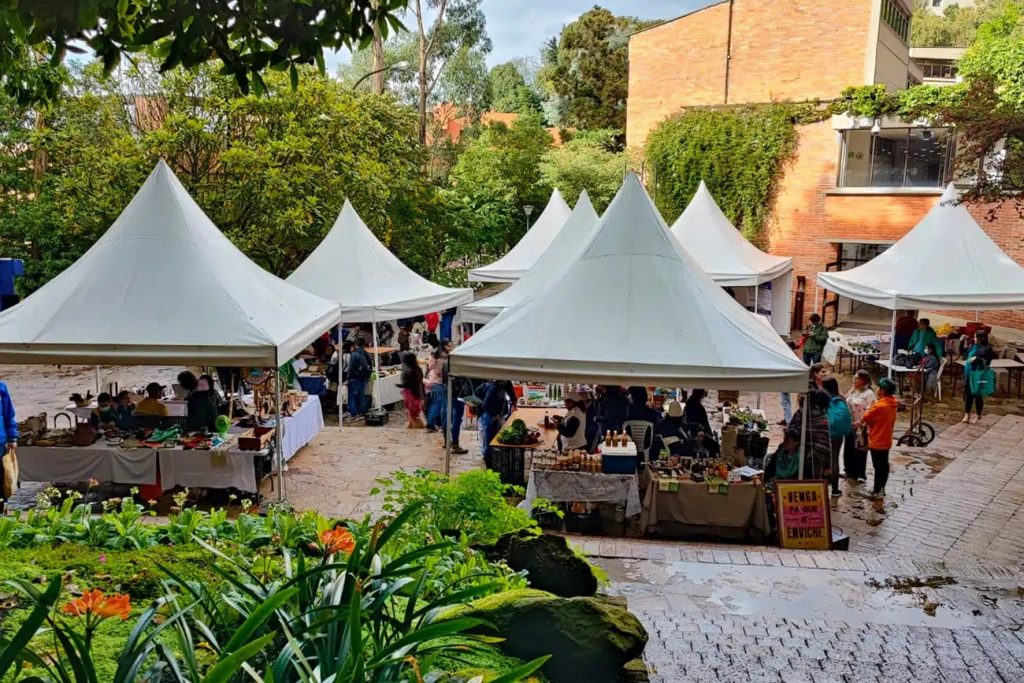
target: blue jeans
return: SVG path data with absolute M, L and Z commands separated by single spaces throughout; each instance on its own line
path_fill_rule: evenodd
M 446 400 L 446 385 L 439 383 L 431 385 L 430 394 L 431 401 L 426 423 L 427 428 L 439 428 L 443 426 L 442 422 Z
M 451 411 L 451 433 L 453 445 L 459 445 L 459 440 L 465 408 L 465 404 L 461 401 L 457 399 L 452 402 Z M 442 424 L 442 429 L 446 426 Z M 444 409 L 447 409 L 447 404 Z
M 812 353 L 804 352 L 803 355 L 803 359 L 805 364 L 810 365 L 821 362 L 822 355 L 821 352 Z
M 485 465 L 490 465 L 491 448 L 489 444 L 500 431 L 502 421 L 500 416 L 493 416 L 485 412 L 480 415 L 480 422 L 482 433 L 481 453 L 485 461 Z
M 365 398 L 366 380 L 348 379 L 348 411 L 351 416 L 356 416 L 364 413 L 366 404 Z
M 791 395 L 788 393 L 781 393 L 780 397 L 783 414 L 784 419 L 788 425 L 792 418 L 792 414 Z

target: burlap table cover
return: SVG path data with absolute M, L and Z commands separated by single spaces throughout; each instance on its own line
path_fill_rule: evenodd
M 707 484 L 702 482 L 680 482 L 678 491 L 659 491 L 658 475 L 646 469 L 642 476 L 643 500 L 640 526 L 645 533 L 666 536 L 696 536 L 762 542 L 771 537 L 771 532 L 763 487 L 746 482 L 729 485 L 727 493 L 709 493 Z

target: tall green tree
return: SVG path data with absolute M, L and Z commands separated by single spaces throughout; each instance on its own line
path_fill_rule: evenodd
M 539 115 L 521 115 L 510 127 L 500 122 L 485 126 L 480 135 L 467 146 L 452 170 L 450 196 L 476 219 L 470 230 L 461 236 L 463 254 L 475 254 L 479 257 L 503 253 L 520 239 L 525 231 L 523 207 L 531 205 L 541 210 L 550 195 L 551 187 L 540 178 L 540 162 L 553 143 L 553 139 L 543 126 Z
M 331 226 L 345 198 L 349 198 L 377 236 L 410 266 L 431 277 L 441 262 L 451 215 L 423 172 L 426 154 L 416 138 L 416 112 L 386 96 L 358 96 L 333 79 L 320 77 L 311 69 L 293 92 L 287 73 L 274 73 L 266 80 L 273 97 L 239 96 L 233 79 L 218 74 L 214 64 L 195 71 L 178 70 L 153 80 L 150 73 L 122 73 L 117 81 L 104 76 L 97 64 L 71 74 L 76 97 L 61 99 L 45 110 L 41 129 L 27 112 L 6 99 L 0 107 L 0 142 L 17 142 L 20 158 L 0 161 L 0 215 L 5 216 L 1 242 L 6 255 L 27 257 L 26 289 L 36 288 L 79 257 L 109 226 L 135 193 L 159 156 L 164 156 L 210 218 L 248 255 L 273 273 L 285 276 L 305 258 Z M 31 162 L 40 153 L 47 161 L 37 174 Z M 145 98 L 125 93 L 147 92 Z
M 568 202 L 573 203 L 582 191 L 586 189 L 596 210 L 602 213 L 620 187 L 629 162 L 626 152 L 617 151 L 617 130 L 599 130 L 578 132 L 570 135 L 568 140 L 560 147 L 555 147 L 546 152 L 538 166 L 545 185 L 559 188 Z
M 549 76 L 554 92 L 564 100 L 564 124 L 585 129 L 611 128 L 620 130 L 625 128 L 625 103 L 628 87 L 628 42 L 629 34 L 653 22 L 646 22 L 633 17 L 616 16 L 606 9 L 595 7 L 562 29 L 554 55 L 554 65 Z
M 180 65 L 191 68 L 214 58 L 220 59 L 223 74 L 232 75 L 242 92 L 248 92 L 251 83 L 258 94 L 263 90 L 266 69 L 289 69 L 293 84 L 298 76 L 297 66 L 317 64 L 323 72 L 323 50 L 354 47 L 372 41 L 375 25 L 385 37 L 388 30 L 401 27 L 395 12 L 405 7 L 409 0 L 305 0 L 296 3 L 279 0 L 205 0 L 199 3 L 176 0 L 82 0 L 68 1 L 10 0 L 0 4 L 0 86 L 22 102 L 52 99 L 60 90 L 52 75 L 34 69 L 38 57 L 55 67 L 62 63 L 68 52 L 83 52 L 85 46 L 97 55 L 108 75 L 124 56 L 155 45 L 159 50 L 162 72 Z
M 981 0 L 962 6 L 954 4 L 945 7 L 942 14 L 937 14 L 932 10 L 929 0 L 916 0 L 911 25 L 911 44 L 916 47 L 967 47 L 973 42 L 981 25 L 997 17 L 1007 4 L 1022 4 L 1013 0 Z

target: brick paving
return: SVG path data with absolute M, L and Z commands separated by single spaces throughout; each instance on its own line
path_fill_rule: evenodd
M 854 542 L 853 551 L 860 554 L 895 556 L 911 555 L 920 559 L 979 560 L 1004 565 L 1021 565 L 1024 561 L 1024 447 L 1024 417 L 1006 416 L 974 425 L 956 425 L 948 429 L 937 442 L 938 447 L 945 449 L 961 448 L 960 453 L 914 497 L 906 501 L 888 516 L 885 522 Z

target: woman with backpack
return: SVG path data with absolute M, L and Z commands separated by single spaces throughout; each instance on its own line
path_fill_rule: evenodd
M 845 439 L 853 433 L 853 424 L 850 409 L 845 399 L 841 394 L 838 383 L 835 377 L 829 376 L 822 381 L 822 388 L 831 396 L 827 412 L 829 422 L 831 442 L 830 480 L 832 497 L 837 497 L 841 495 L 839 487 L 839 460 Z

